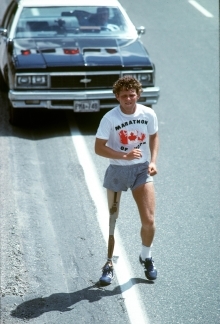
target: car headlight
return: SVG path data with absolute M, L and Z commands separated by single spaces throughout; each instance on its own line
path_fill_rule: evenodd
M 142 86 L 146 86 L 150 83 L 152 83 L 152 73 L 123 73 L 123 76 L 129 75 L 137 79 L 142 85 Z
M 45 85 L 47 84 L 47 80 L 46 76 L 32 76 L 31 81 L 33 85 Z
M 24 85 L 30 85 L 31 83 L 31 77 L 29 76 L 18 76 L 17 81 L 18 85 L 21 85 L 19 86 Z
M 17 84 L 19 87 L 32 86 L 36 87 L 43 86 L 47 86 L 47 76 L 43 75 L 19 75 L 17 78 Z
M 137 75 L 137 79 L 141 82 L 143 86 L 147 85 L 152 82 L 152 74 L 150 73 L 142 73 L 144 74 L 139 74 Z

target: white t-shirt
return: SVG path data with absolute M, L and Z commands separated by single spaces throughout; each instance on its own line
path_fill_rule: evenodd
M 116 151 L 127 153 L 135 148 L 141 149 L 142 153 L 142 157 L 139 159 L 130 160 L 130 161 L 119 159 L 110 159 L 110 164 L 119 165 L 130 165 L 134 164 L 143 163 L 149 160 L 149 135 L 155 134 L 158 130 L 158 122 L 157 117 L 153 109 L 147 107 L 140 104 L 136 104 L 136 109 L 134 114 L 124 114 L 121 110 L 119 105 L 111 110 L 103 116 L 96 134 L 97 138 L 108 140 L 106 145 Z

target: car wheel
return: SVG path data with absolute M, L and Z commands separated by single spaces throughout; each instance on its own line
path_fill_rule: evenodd
M 6 83 L 0 70 L 0 91 L 4 92 L 8 91 L 8 88 Z
M 9 105 L 9 115 L 10 119 L 9 120 L 12 125 L 17 126 L 21 125 L 24 121 L 24 109 L 20 108 L 14 108 L 11 104 L 10 102 Z

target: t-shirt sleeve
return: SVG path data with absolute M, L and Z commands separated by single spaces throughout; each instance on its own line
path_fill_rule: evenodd
M 112 127 L 110 120 L 105 116 L 101 119 L 101 121 L 98 128 L 96 135 L 97 138 L 108 140 L 110 136 L 110 132 Z
M 150 135 L 151 135 L 155 134 L 158 130 L 158 120 L 155 112 L 152 110 L 147 126 L 149 136 Z

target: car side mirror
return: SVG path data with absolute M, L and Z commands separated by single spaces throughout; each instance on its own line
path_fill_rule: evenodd
M 7 29 L 3 28 L 0 28 L 0 35 L 4 37 L 7 37 L 8 31 L 7 33 Z
M 146 28 L 143 26 L 138 27 L 136 28 L 138 35 L 142 35 L 145 34 Z
M 13 40 L 12 39 L 8 39 L 7 44 L 7 49 L 9 54 L 12 55 L 13 51 Z

